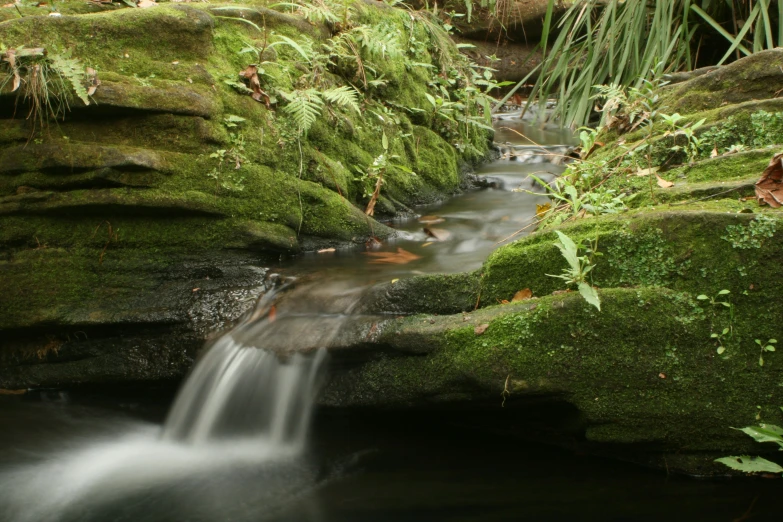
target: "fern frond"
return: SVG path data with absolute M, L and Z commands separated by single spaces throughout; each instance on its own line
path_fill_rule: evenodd
M 284 108 L 285 112 L 291 115 L 298 128 L 300 134 L 306 135 L 321 113 L 324 102 L 317 90 L 311 89 L 307 90 L 299 90 L 288 93 L 283 92 L 281 93 L 289 103 Z
M 48 57 L 51 65 L 50 66 L 58 75 L 69 83 L 77 97 L 86 105 L 89 105 L 89 99 L 88 94 L 83 82 L 85 81 L 86 75 L 85 69 L 82 63 L 78 59 L 70 57 L 70 50 L 60 54 L 50 54 Z
M 326 90 L 321 93 L 322 97 L 329 102 L 339 106 L 355 110 L 357 113 L 361 113 L 359 105 L 358 94 L 356 90 L 349 86 L 342 86 Z

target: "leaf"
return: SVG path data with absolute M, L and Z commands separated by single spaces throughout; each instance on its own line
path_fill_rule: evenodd
M 325 100 L 339 106 L 352 109 L 361 115 L 361 112 L 358 101 L 358 93 L 352 86 L 342 86 L 323 91 L 321 94 Z M 388 149 L 388 146 L 383 148 Z
M 451 232 L 447 231 L 449 230 L 435 228 L 425 227 L 423 230 L 426 235 L 430 237 L 439 241 L 443 241 L 448 240 L 451 236 Z
M 77 58 L 71 58 L 70 50 L 63 53 L 57 54 L 50 54 L 49 58 L 52 67 L 63 79 L 68 81 L 77 97 L 86 105 L 89 105 L 89 100 L 88 93 L 83 84 L 86 74 L 82 64 Z
M 333 253 L 337 250 L 334 248 L 324 248 L 326 249 L 321 249 L 317 251 L 318 254 L 325 253 Z
M 714 147 L 710 155 L 710 158 L 714 158 L 718 156 L 719 156 L 719 152 L 717 148 L 718 147 Z
M 637 176 L 642 177 L 647 176 L 653 173 L 657 173 L 660 169 L 660 167 L 651 167 L 653 168 L 639 169 L 636 173 Z
M 758 427 L 748 427 L 740 429 L 739 430 L 750 436 L 758 442 L 775 442 L 783 447 L 783 428 L 775 425 L 767 424 L 762 424 Z
M 512 299 L 512 302 L 522 301 L 531 299 L 533 296 L 532 291 L 528 288 L 526 288 L 517 292 L 516 292 Z
M 755 191 L 756 197 L 760 205 L 767 204 L 774 208 L 780 208 L 783 204 L 783 152 L 775 154 L 767 167 L 763 172 L 760 179 L 755 183 Z
M 445 219 L 441 217 L 437 216 L 426 215 L 419 218 L 419 223 L 426 224 L 437 224 L 445 222 Z
M 291 93 L 280 92 L 290 102 L 285 106 L 284 111 L 291 114 L 301 134 L 306 135 L 308 131 L 312 126 L 320 115 L 322 110 L 323 102 L 316 91 L 310 89 L 306 90 L 298 90 Z
M 474 330 L 475 335 L 483 335 L 488 328 L 490 324 L 485 323 L 475 327 Z
M 724 353 L 726 350 L 726 348 L 722 346 L 717 349 L 717 352 L 719 355 Z
M 387 136 L 385 132 L 383 132 L 382 135 L 382 146 L 384 150 L 388 150 L 389 145 Z
M 581 282 L 578 286 L 579 291 L 583 298 L 591 305 L 595 307 L 600 311 L 600 299 L 596 290 L 586 282 Z
M 656 173 L 656 177 L 658 186 L 665 189 L 670 188 L 674 186 L 674 183 L 666 180 L 662 178 L 658 175 Z
M 543 205 L 536 204 L 536 214 L 537 218 L 542 219 L 546 216 L 547 213 L 551 211 L 552 207 L 550 203 L 547 203 Z
M 380 192 L 383 181 L 383 175 L 381 171 L 378 175 L 375 187 L 370 200 L 366 208 L 365 213 L 368 216 L 374 216 L 374 208 L 377 202 Z
M 139 0 L 138 4 L 136 5 L 140 8 L 147 8 L 154 7 L 158 5 L 155 1 L 151 0 Z
M 731 456 L 714 460 L 735 470 L 751 473 L 761 472 L 776 473 L 783 473 L 783 467 L 775 463 L 760 457 L 740 456 Z
M 372 264 L 406 264 L 421 258 L 422 257 L 398 247 L 396 253 L 390 252 L 368 252 L 364 254 L 374 259 L 369 262 Z
M 580 271 L 580 265 L 578 257 L 576 244 L 568 236 L 557 230 L 555 230 L 560 242 L 554 244 L 560 249 L 563 256 L 574 271 Z
M 267 109 L 270 109 L 270 97 L 261 88 L 260 81 L 258 75 L 258 69 L 256 65 L 252 64 L 238 74 L 247 81 L 252 91 L 251 97 L 256 101 L 264 103 Z

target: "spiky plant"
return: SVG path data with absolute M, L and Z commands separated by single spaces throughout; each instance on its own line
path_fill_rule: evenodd
M 585 125 L 591 116 L 594 86 L 612 83 L 622 86 L 640 87 L 645 80 L 664 73 L 687 70 L 709 63 L 722 64 L 729 60 L 783 44 L 783 0 L 679 0 L 652 2 L 645 0 L 576 0 L 559 21 L 554 20 L 556 0 L 549 0 L 541 41 L 544 57 L 539 69 L 540 74 L 530 99 L 544 100 L 554 96 L 560 100 L 557 114 L 564 124 L 574 126 Z M 705 40 L 725 37 L 725 46 L 717 56 L 707 55 Z M 550 36 L 556 32 L 556 38 L 550 42 Z

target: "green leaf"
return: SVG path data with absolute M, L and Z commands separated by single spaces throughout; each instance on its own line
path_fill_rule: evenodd
M 697 300 L 707 300 L 710 298 L 706 295 L 703 295 L 703 294 L 696 297 Z
M 740 429 L 739 430 L 754 438 L 758 442 L 774 442 L 783 446 L 783 428 L 775 425 L 767 424 L 762 424 L 758 427 L 748 427 Z
M 730 293 L 730 290 L 725 289 L 718 292 L 718 295 L 726 295 Z M 703 121 L 702 119 L 700 123 L 703 123 L 704 119 Z
M 340 106 L 352 109 L 361 115 L 361 112 L 358 101 L 358 93 L 352 86 L 342 86 L 323 91 L 321 94 L 323 98 L 330 102 Z
M 600 311 L 600 299 L 596 290 L 586 282 L 581 282 L 578 286 L 579 291 L 583 298 L 591 305 L 595 307 Z
M 382 137 L 382 146 L 384 150 L 388 150 L 389 145 L 387 136 L 385 132 L 383 132 Z
M 726 348 L 722 346 L 717 349 L 717 352 L 719 355 L 724 353 L 726 350 Z
M 580 268 L 580 263 L 577 254 L 577 249 L 576 245 L 571 238 L 561 232 L 556 230 L 559 240 L 559 243 L 554 244 L 560 249 L 563 256 L 573 271 L 578 272 Z
M 775 463 L 760 457 L 740 456 L 731 456 L 714 460 L 736 470 L 751 473 L 758 472 L 779 473 L 783 473 L 783 467 Z

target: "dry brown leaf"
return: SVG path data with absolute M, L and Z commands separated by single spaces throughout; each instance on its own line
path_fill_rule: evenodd
M 417 255 L 398 247 L 397 252 L 368 252 L 365 254 L 373 258 L 369 263 L 376 264 L 406 264 L 421 258 L 422 257 Z
M 710 155 L 711 158 L 715 158 L 715 157 L 719 156 L 719 152 L 717 148 L 718 147 L 714 147 Z
M 447 240 L 451 237 L 451 233 L 444 229 L 433 228 L 425 227 L 423 230 L 426 235 L 430 237 L 439 241 L 443 241 Z
M 98 88 L 101 84 L 100 80 L 97 76 L 97 71 L 89 66 L 86 70 L 87 75 L 90 85 L 87 90 L 88 96 L 93 96 Z
M 516 292 L 512 299 L 512 302 L 522 301 L 531 299 L 533 297 L 532 292 L 529 288 L 526 288 L 517 292 Z
M 365 247 L 368 249 L 373 250 L 380 248 L 382 244 L 381 240 L 377 237 L 375 236 L 370 236 L 365 243 Z
M 664 379 L 666 379 L 666 375 L 663 373 L 659 373 L 659 378 Z
M 334 248 L 324 248 L 326 249 L 321 249 L 316 252 L 320 254 L 323 253 L 332 253 L 336 251 L 336 249 Z
M 270 109 L 270 97 L 261 89 L 257 66 L 253 64 L 251 64 L 244 70 L 239 73 L 242 78 L 246 80 L 249 85 L 249 87 L 254 93 L 250 96 L 256 101 L 264 103 L 267 109 Z
M 643 169 L 639 169 L 636 173 L 637 176 L 642 177 L 650 175 L 652 173 L 656 173 L 661 168 L 659 167 L 653 167 L 651 168 Z
M 276 306 L 272 305 L 270 308 L 267 317 L 269 323 L 274 322 L 276 319 Z
M 779 208 L 783 203 L 783 153 L 776 153 L 773 157 L 768 166 L 762 174 L 760 179 L 755 183 L 755 191 L 756 197 L 760 205 L 767 204 L 774 208 Z
M 28 391 L 25 389 L 0 389 L 0 395 L 21 395 L 26 393 Z
M 670 182 L 662 178 L 656 174 L 656 177 L 658 186 L 665 189 L 670 188 L 674 186 L 674 182 Z
M 542 219 L 551 211 L 552 207 L 550 203 L 547 203 L 543 205 L 536 204 L 536 214 L 537 218 Z
M 474 330 L 475 335 L 483 335 L 489 326 L 490 325 L 485 323 L 475 327 Z
M 383 182 L 383 174 L 379 173 L 373 193 L 364 213 L 369 216 L 374 216 L 374 208 L 377 202 L 380 192 L 381 187 Z
M 137 2 L 137 7 L 140 8 L 147 8 L 154 7 L 158 5 L 155 1 L 151 0 L 139 0 L 138 4 Z
M 438 216 L 431 216 L 427 215 L 429 216 L 423 216 L 419 218 L 419 223 L 426 224 L 437 224 L 442 223 L 446 220 L 445 219 Z
M 510 304 L 510 301 L 503 299 L 505 300 L 501 300 L 500 303 L 501 304 L 505 305 L 506 304 Z

